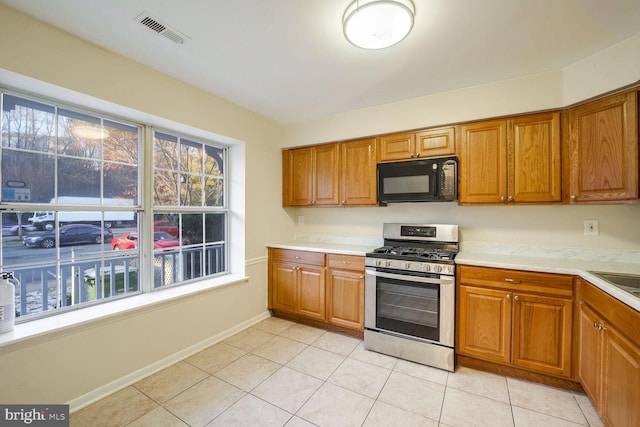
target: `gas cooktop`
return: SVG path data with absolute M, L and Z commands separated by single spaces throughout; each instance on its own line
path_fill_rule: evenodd
M 458 251 L 445 249 L 433 248 L 412 247 L 406 246 L 383 246 L 376 249 L 371 253 L 366 255 L 372 257 L 388 258 L 392 257 L 395 258 L 413 260 L 453 261 Z

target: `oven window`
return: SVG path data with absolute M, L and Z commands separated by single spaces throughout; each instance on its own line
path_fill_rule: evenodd
M 439 341 L 439 285 L 423 284 L 417 284 L 405 281 L 377 278 L 376 326 L 381 329 L 435 341 Z

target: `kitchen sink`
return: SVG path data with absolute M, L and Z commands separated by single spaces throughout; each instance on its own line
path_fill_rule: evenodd
M 589 271 L 593 275 L 608 282 L 622 290 L 640 298 L 640 275 L 612 273 Z

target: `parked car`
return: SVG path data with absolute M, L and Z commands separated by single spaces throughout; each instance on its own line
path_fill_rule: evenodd
M 175 237 L 177 237 L 179 233 L 179 230 L 177 226 L 173 223 L 169 221 L 165 220 L 154 221 L 154 231 L 162 231 L 167 233 Z
M 97 226 L 88 224 L 69 224 L 59 228 L 59 245 L 85 244 L 94 243 L 99 244 L 105 242 L 111 242 L 113 238 L 113 232 L 109 229 L 103 229 Z M 30 247 L 52 248 L 56 246 L 56 230 L 30 235 L 23 238 L 23 245 Z
M 111 246 L 113 250 L 120 250 L 133 249 L 137 247 L 138 239 L 138 232 L 129 232 L 120 237 L 115 237 L 111 242 Z M 180 245 L 179 241 L 177 240 L 170 233 L 159 231 L 161 232 L 154 232 L 154 249 L 163 249 L 175 247 Z
M 17 223 L 11 220 L 7 219 L 3 217 L 2 220 L 2 234 L 5 236 L 14 235 L 18 234 L 19 227 Z M 25 231 L 31 231 L 36 229 L 29 223 L 27 224 L 22 224 L 20 227 Z

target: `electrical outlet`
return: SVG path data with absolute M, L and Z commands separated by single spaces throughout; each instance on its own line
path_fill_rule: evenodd
M 599 233 L 598 220 L 596 219 L 592 219 L 590 220 L 584 220 L 584 235 L 598 235 Z
M 304 225 L 304 215 L 303 217 L 302 215 L 297 217 L 297 221 L 298 225 Z

